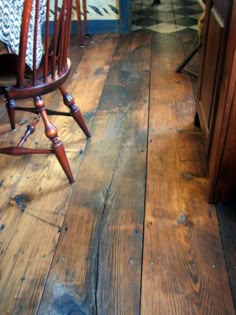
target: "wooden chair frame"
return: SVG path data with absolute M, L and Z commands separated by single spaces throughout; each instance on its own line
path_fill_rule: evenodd
M 57 115 L 72 116 L 87 137 L 90 138 L 91 134 L 87 127 L 79 108 L 75 103 L 74 98 L 64 89 L 63 84 L 70 74 L 71 64 L 68 55 L 70 37 L 72 6 L 72 0 L 62 0 L 62 8 L 58 8 L 58 0 L 55 0 L 54 11 L 54 21 L 50 20 L 50 1 L 46 0 L 45 17 L 45 34 L 43 42 L 44 48 L 44 53 L 40 64 L 37 68 L 37 35 L 39 31 L 39 13 L 40 0 L 35 0 L 36 9 L 35 18 L 33 58 L 32 70 L 26 63 L 27 44 L 32 8 L 33 10 L 33 0 L 25 0 L 23 9 L 21 29 L 19 49 L 19 55 L 13 54 L 10 48 L 7 54 L 0 55 L 0 90 L 4 97 L 9 118 L 12 129 L 15 129 L 15 110 L 21 110 L 35 113 L 42 118 L 45 129 L 45 134 L 52 144 L 52 149 L 35 149 L 23 147 L 27 139 L 34 131 L 38 122 L 38 118 L 33 121 L 31 125 L 28 125 L 25 133 L 17 145 L 12 147 L 0 148 L 0 153 L 12 155 L 37 154 L 46 154 L 51 153 L 55 154 L 65 173 L 70 183 L 74 183 L 74 178 L 72 174 L 62 141 L 59 139 L 57 128 L 53 125 L 49 119 L 48 115 Z M 64 103 L 71 112 L 61 112 L 48 109 L 42 96 L 57 89 L 60 90 Z M 15 101 L 19 99 L 26 99 L 32 97 L 34 104 L 34 108 L 16 106 Z M 53 34 L 50 33 L 53 27 Z M 11 79 L 9 83 L 9 75 Z M 9 70 L 9 63 L 11 66 Z

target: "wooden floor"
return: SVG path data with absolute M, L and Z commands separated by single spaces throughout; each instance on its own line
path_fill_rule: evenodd
M 70 117 L 53 117 L 52 120 L 59 129 L 59 134 L 64 143 L 77 183 L 69 185 L 54 156 L 0 157 L 0 225 L 0 314 L 81 315 L 137 315 L 234 314 L 233 301 L 215 206 L 207 204 L 207 169 L 200 129 L 193 127 L 194 98 L 189 77 L 173 72 L 184 55 L 184 44 L 189 38 L 189 34 L 184 35 L 163 34 L 142 30 L 129 35 L 97 35 L 88 39 L 85 48 L 81 49 L 76 41 L 72 41 L 71 50 L 73 70 L 67 87 L 80 105 L 93 136 L 88 142 Z M 29 121 L 29 114 L 18 113 L 18 132 L 10 132 L 4 106 L 1 106 L 0 119 L 1 143 L 15 143 Z M 29 146 L 48 146 L 41 124 L 29 142 Z M 49 108 L 61 108 L 60 95 L 56 93 L 45 97 Z

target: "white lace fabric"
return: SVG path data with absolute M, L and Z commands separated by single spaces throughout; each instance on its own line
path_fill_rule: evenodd
M 0 41 L 4 42 L 15 54 L 19 54 L 20 35 L 21 29 L 22 15 L 24 2 L 28 0 L 0 0 Z M 33 0 L 33 5 L 31 13 L 27 44 L 26 57 L 26 63 L 32 70 L 33 66 L 33 53 L 34 33 L 36 8 L 36 0 Z M 46 0 L 40 0 L 39 14 L 38 25 L 37 44 L 36 57 L 36 67 L 39 66 L 43 55 L 42 34 L 42 28 L 45 18 Z

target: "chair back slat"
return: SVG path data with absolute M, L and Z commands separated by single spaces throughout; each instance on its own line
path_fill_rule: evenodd
M 66 53 L 64 63 L 66 63 L 66 60 L 69 52 L 69 48 L 71 32 L 71 22 L 72 6 L 72 1 L 69 1 L 68 14 L 70 14 L 70 17 L 67 18 L 67 24 L 66 29 L 67 27 L 67 32 L 66 32 L 67 34 L 65 43 L 66 51 L 65 49 Z
M 37 59 L 37 51 L 38 33 L 38 29 L 39 11 L 39 4 L 40 6 L 39 0 L 36 0 L 35 7 L 35 13 L 34 30 L 34 36 L 33 53 L 33 84 L 35 85 L 36 81 L 36 77 Z
M 84 21 L 84 32 L 86 36 L 88 34 L 88 30 L 87 15 L 87 1 L 85 0 L 83 0 L 83 5 Z
M 64 2 L 62 8 L 62 10 L 60 16 L 60 22 L 61 20 L 60 27 L 60 39 L 58 47 L 58 71 L 60 74 L 62 70 L 63 60 L 63 56 L 64 50 L 63 52 L 64 47 L 65 33 L 65 24 L 66 14 L 67 6 L 66 2 Z
M 50 3 L 51 2 L 47 1 L 46 10 L 46 15 L 45 30 L 44 47 L 45 51 L 44 49 L 44 75 L 43 80 L 45 84 L 47 82 L 48 74 L 48 67 L 49 49 L 49 24 L 50 8 Z
M 69 45 L 71 24 L 72 4 L 72 0 L 56 0 L 52 1 L 48 0 L 25 0 L 24 5 L 22 18 L 21 35 L 20 43 L 19 64 L 17 78 L 17 85 L 20 86 L 24 85 L 25 78 L 27 77 L 27 84 L 29 84 L 29 66 L 25 64 L 27 49 L 27 40 L 30 29 L 30 20 L 33 16 L 34 20 L 33 27 L 33 34 L 29 37 L 33 39 L 33 48 L 31 74 L 31 82 L 32 86 L 37 85 L 41 79 L 42 84 L 46 84 L 50 81 L 54 80 L 65 72 L 67 68 L 68 49 Z M 38 63 L 38 44 L 41 34 L 43 28 L 43 35 L 42 46 L 44 51 L 40 66 Z M 40 24 L 42 18 L 41 13 L 44 12 L 44 25 Z M 45 6 L 44 11 L 40 9 L 43 3 Z M 34 9 L 34 15 L 31 14 Z
M 23 21 L 22 23 L 20 37 L 19 56 L 19 62 L 17 70 L 17 83 L 16 81 L 17 86 L 22 86 L 23 84 L 25 74 L 25 70 L 26 64 L 25 66 L 26 55 L 27 43 L 28 33 L 29 29 L 31 12 L 32 10 L 33 0 L 27 0 L 29 1 L 25 1 L 22 16 Z

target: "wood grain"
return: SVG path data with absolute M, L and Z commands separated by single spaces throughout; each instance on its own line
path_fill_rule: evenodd
M 37 308 L 39 301 L 41 297 L 46 280 L 50 263 L 54 254 L 55 248 L 59 234 L 58 233 L 58 228 L 35 218 L 26 213 L 22 212 L 14 206 L 9 206 L 5 212 L 1 222 L 4 222 L 5 227 L 1 232 L 1 244 L 0 267 L 1 282 L 0 287 L 0 314 L 33 314 Z
M 56 312 L 63 307 L 64 313 L 76 312 L 80 314 L 136 314 L 139 310 L 142 245 L 142 226 L 144 206 L 144 183 L 146 166 L 145 149 L 147 126 L 148 85 L 149 78 L 150 42 L 150 36 L 144 35 L 137 35 L 132 42 L 132 36 L 127 36 L 121 39 L 117 46 L 107 81 L 104 88 L 93 127 L 94 138 L 86 149 L 85 158 L 82 162 L 77 183 L 68 208 L 65 223 L 68 227 L 67 231 L 62 233 L 48 282 L 42 302 L 39 314 L 44 314 L 48 307 L 50 312 Z M 136 89 L 140 91 L 138 95 L 132 94 Z M 72 246 L 68 247 L 69 242 Z
M 98 110 L 92 127 L 93 138 L 88 144 L 86 148 L 78 177 L 68 206 L 67 213 L 59 244 L 51 270 L 39 312 L 39 314 L 44 314 L 48 311 L 53 312 L 57 312 L 59 308 L 69 313 L 75 311 L 83 313 L 93 314 L 95 305 L 94 300 L 94 295 L 91 288 L 94 288 L 94 276 L 97 274 L 93 271 L 96 261 L 96 250 L 97 244 L 96 236 L 97 222 L 104 206 L 104 202 L 107 191 L 114 167 L 112 164 L 113 158 L 106 153 L 112 145 L 107 140 L 108 138 L 117 149 L 121 139 L 110 135 L 114 127 L 118 125 L 119 117 L 114 109 L 109 115 L 106 111 Z M 108 46 L 104 47 L 103 41 L 100 47 L 98 44 L 96 54 L 91 55 L 91 59 L 87 56 L 87 63 L 91 64 L 94 56 L 98 55 L 102 47 L 104 56 L 102 63 L 110 58 L 110 62 L 117 43 L 115 40 L 112 47 L 110 41 Z M 87 90 L 86 95 L 93 92 L 94 97 L 93 104 L 95 100 L 100 98 L 103 86 L 97 85 L 98 89 L 91 90 Z M 87 71 L 84 73 L 89 77 Z
M 56 159 L 55 156 L 47 156 L 31 156 L 31 163 L 28 164 L 23 177 L 16 189 L 14 195 L 17 196 L 24 196 L 27 201 L 27 211 L 33 215 L 56 225 L 60 225 L 64 217 L 67 203 L 71 194 L 71 187 L 67 184 L 67 180 Z M 72 75 L 70 84 L 68 89 L 81 106 L 81 110 L 88 113 L 88 117 L 87 122 L 91 128 L 97 108 L 97 102 L 101 94 L 104 82 L 107 75 L 107 69 L 109 62 L 109 55 L 111 57 L 113 52 L 116 35 L 111 35 L 109 41 L 102 36 L 100 36 L 92 41 L 87 53 L 83 55 L 79 65 Z M 71 117 L 64 117 L 58 116 L 52 118 L 59 131 L 59 137 L 63 140 L 70 164 L 75 177 L 77 176 L 81 160 L 82 160 L 87 140 L 81 131 Z M 62 102 L 60 93 L 54 93 L 47 100 L 50 108 L 61 110 L 65 107 Z M 44 147 L 49 147 L 49 143 L 42 132 L 42 128 L 39 126 L 34 136 L 37 141 L 37 145 Z M 102 46 L 104 50 L 104 58 L 96 58 Z M 87 86 L 87 91 L 82 90 L 82 86 Z M 101 73 L 97 76 L 97 69 L 100 69 Z M 81 72 L 80 67 L 85 71 Z M 51 205 L 46 207 L 41 205 Z M 87 99 L 89 95 L 89 104 Z
M 110 103 L 116 106 L 117 95 L 112 93 L 117 85 L 121 88 L 126 96 L 124 100 L 120 99 L 119 110 L 121 117 L 122 140 L 117 159 L 99 226 L 99 240 L 97 258 L 97 314 L 140 314 L 140 292 L 142 257 L 142 248 L 145 190 L 146 162 L 146 148 L 148 124 L 149 82 L 150 75 L 151 33 L 138 33 L 134 38 L 128 51 L 123 56 L 119 54 L 114 56 L 121 56 L 122 60 L 115 59 L 112 65 L 111 74 L 107 81 L 107 87 L 112 84 L 109 90 L 111 94 L 109 102 L 106 106 Z
M 25 200 L 24 202 L 30 209 L 29 205 L 35 199 L 37 204 L 38 200 L 38 192 L 42 192 L 42 196 L 44 199 L 43 188 L 47 187 L 50 192 L 51 181 L 47 184 L 48 175 L 50 167 L 58 166 L 55 157 L 39 156 L 31 156 L 13 157 L 4 155 L 0 155 L 0 163 L 1 167 L 0 178 L 0 213 L 2 213 L 7 206 L 10 200 L 14 202 L 15 197 L 19 196 Z M 16 111 L 16 131 L 11 131 L 3 99 L 0 102 L 1 107 L 0 120 L 0 133 L 1 137 L 0 142 L 0 146 L 7 146 L 16 145 L 25 131 L 27 124 L 31 123 L 35 115 L 26 112 Z M 64 137 L 66 124 L 68 135 L 72 133 L 77 136 L 77 142 L 80 146 L 77 150 L 77 157 L 83 149 L 85 141 L 81 142 L 82 137 L 78 127 L 69 117 L 64 118 L 60 117 L 56 117 L 50 118 L 57 126 L 59 130 L 59 135 L 65 140 L 68 136 Z M 41 121 L 34 134 L 27 141 L 27 146 L 35 148 L 44 147 L 49 148 L 49 142 L 44 133 L 44 127 Z M 78 65 L 87 48 L 82 49 L 78 49 L 78 45 L 72 36 L 70 50 L 70 58 L 73 60 L 71 73 L 66 86 L 70 83 L 71 78 L 76 71 Z M 45 96 L 46 103 L 48 108 L 56 110 L 61 109 L 65 110 L 59 92 L 55 92 Z M 30 100 L 18 100 L 15 104 L 19 106 L 33 107 L 33 102 Z M 65 177 L 58 167 L 56 167 L 57 171 L 52 176 L 56 177 L 58 175 L 62 183 L 66 183 Z M 37 197 L 35 198 L 34 191 L 36 191 Z M 23 185 L 21 185 L 21 179 L 23 179 Z M 74 127 L 69 128 L 70 124 Z M 69 186 L 65 184 L 61 186 Z M 43 173 L 43 168 L 46 171 Z M 53 185 L 55 180 L 53 179 Z
M 183 75 L 174 74 L 177 59 L 181 60 L 181 40 L 164 35 L 156 34 L 154 38 L 153 49 L 159 53 L 153 56 L 152 65 L 150 107 L 150 114 L 147 181 L 146 208 L 142 289 L 141 314 L 234 314 L 232 301 L 222 247 L 215 208 L 207 203 L 206 180 L 207 173 L 201 134 L 193 127 L 194 101 L 189 82 Z
M 183 42 L 186 38 L 177 34 L 169 35 L 154 34 L 145 30 L 127 35 L 108 34 L 91 37 L 82 51 L 78 48 L 79 42 L 72 42 L 73 70 L 66 86 L 81 107 L 92 133 L 92 139 L 87 142 L 75 123 L 68 117 L 53 117 L 66 148 L 73 171 L 76 175 L 76 184 L 69 185 L 53 156 L 40 156 L 12 158 L 0 155 L 0 314 L 101 315 L 123 314 L 127 315 L 192 314 L 234 314 L 232 300 L 215 207 L 207 203 L 207 171 L 201 132 L 193 126 L 194 110 L 194 101 L 189 78 L 174 71 L 183 56 Z M 234 226 L 232 221 L 223 234 L 232 281 L 234 281 L 234 244 L 232 239 L 226 244 Z M 9 128 L 4 109 L 0 113 L 0 140 L 6 143 L 19 137 L 17 133 L 11 138 L 5 131 Z M 54 109 L 64 109 L 59 93 L 53 93 L 46 98 L 48 105 Z M 29 141 L 29 145 L 49 145 L 39 127 L 35 134 Z M 19 113 L 17 124 L 21 132 L 27 122 L 25 116 Z M 224 218 L 224 226 L 230 223 Z
M 18 161 L 25 161 L 25 168 L 21 167 L 14 162 L 16 167 L 12 181 L 13 188 L 8 186 L 11 194 L 3 196 L 5 210 L 2 214 L 0 223 L 3 228 L 0 235 L 1 245 L 3 249 L 0 266 L 1 274 L 0 289 L 2 293 L 1 308 L 12 314 L 33 314 L 37 309 L 51 264 L 58 238 L 62 229 L 62 225 L 73 186 L 67 184 L 62 173 L 53 156 L 32 156 L 26 162 L 24 158 Z M 111 35 L 109 40 L 103 40 L 102 35 L 95 40 L 87 57 L 92 64 L 89 55 L 96 56 L 103 46 L 105 59 L 100 58 L 94 64 L 101 69 L 106 68 L 99 76 L 93 72 L 89 78 L 90 82 L 97 80 L 93 93 L 93 102 L 87 110 L 93 113 L 89 115 L 91 125 L 95 115 L 97 105 L 96 101 L 99 99 L 107 72 L 107 64 L 111 58 L 114 50 L 116 36 Z M 77 176 L 86 142 L 78 137 L 78 128 L 69 117 L 56 117 L 55 121 L 59 127 L 65 125 L 64 121 L 69 119 L 74 125 L 71 129 L 67 127 L 66 138 L 71 140 L 68 156 Z M 52 109 L 60 109 L 58 92 L 46 97 Z M 45 145 L 42 131 L 39 127 L 36 132 L 34 140 L 29 140 L 35 145 Z M 77 88 L 75 76 L 70 87 L 71 91 Z M 26 278 L 25 273 L 30 280 L 22 285 L 21 277 Z M 15 263 L 15 256 L 22 252 L 20 260 Z M 37 265 L 40 257 L 43 257 L 42 267 Z M 87 82 L 82 73 L 80 80 Z M 81 62 L 82 66 L 87 62 L 84 58 Z M 78 52 L 77 67 L 80 60 Z M 88 77 L 87 72 L 83 72 L 84 76 Z M 26 294 L 29 289 L 32 294 Z M 16 170 L 19 167 L 19 176 Z M 74 127 L 74 133 L 70 131 Z M 7 266 L 8 261 L 12 262 Z

